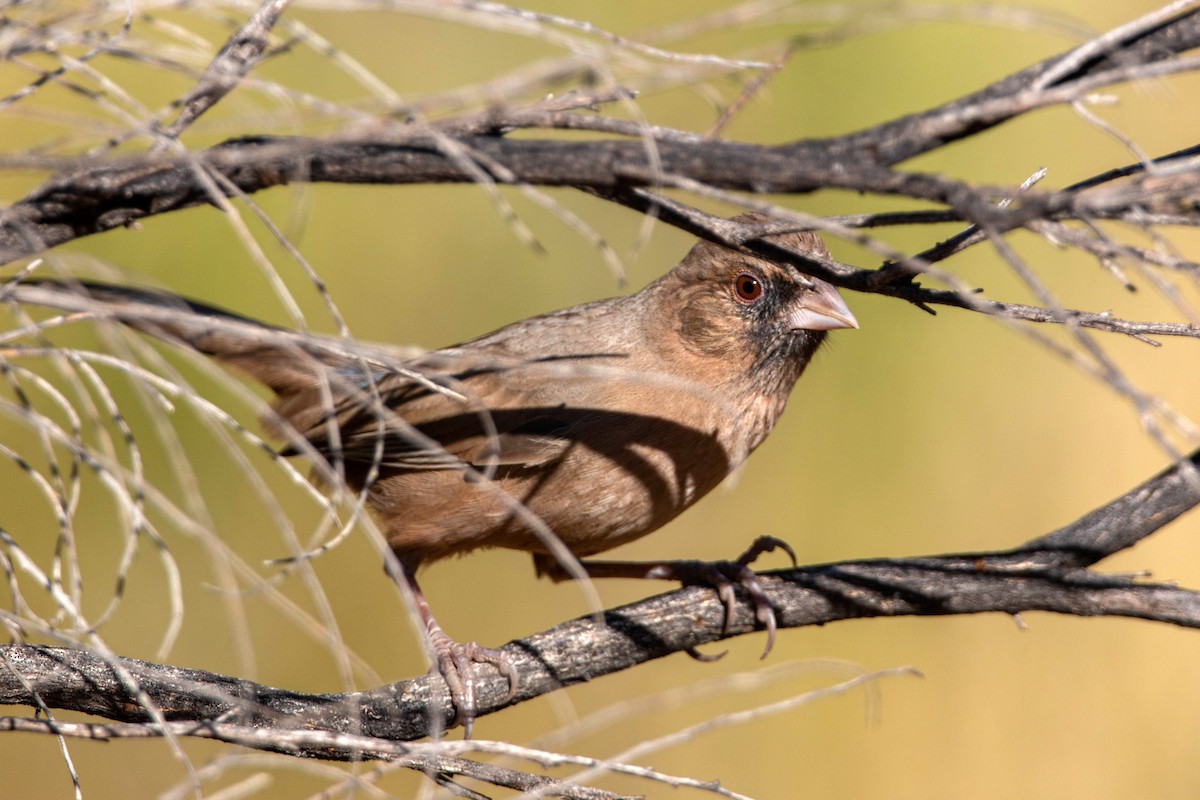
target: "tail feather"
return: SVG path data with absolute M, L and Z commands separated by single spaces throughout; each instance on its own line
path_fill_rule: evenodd
M 312 386 L 316 375 L 326 369 L 343 365 L 347 359 L 337 353 L 332 343 L 292 332 L 221 309 L 165 292 L 81 281 L 67 283 L 53 280 L 36 280 L 0 288 L 0 298 L 113 320 L 159 339 L 183 345 L 244 371 L 283 397 Z

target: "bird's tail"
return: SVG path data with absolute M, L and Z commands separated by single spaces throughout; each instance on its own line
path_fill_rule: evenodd
M 244 371 L 283 397 L 312 384 L 315 373 L 345 363 L 345 356 L 337 352 L 330 341 L 289 331 L 170 293 L 82 281 L 37 280 L 0 286 L 0 299 L 114 320 L 134 329 L 165 341 L 181 344 Z

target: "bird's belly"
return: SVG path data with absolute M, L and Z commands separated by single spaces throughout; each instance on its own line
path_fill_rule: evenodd
M 471 481 L 451 471 L 410 473 L 381 483 L 374 502 L 392 547 L 400 558 L 422 563 L 480 548 L 499 547 L 538 553 L 549 552 L 553 536 L 579 557 L 594 554 L 633 540 L 659 528 L 716 486 L 734 465 L 713 437 L 706 451 L 696 452 L 693 442 L 688 455 L 657 444 L 636 443 L 602 453 L 580 445 L 557 461 L 534 469 L 502 469 L 489 481 Z

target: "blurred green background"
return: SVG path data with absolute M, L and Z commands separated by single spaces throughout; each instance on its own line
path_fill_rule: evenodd
M 1186 798 L 1200 793 L 1200 635 L 1136 620 L 995 616 L 873 620 L 784 632 L 764 666 L 761 634 L 736 640 L 716 665 L 676 656 L 481 719 L 475 736 L 525 744 L 621 700 L 638 701 L 618 723 L 555 746 L 602 758 L 683 726 L 841 680 L 845 661 L 870 670 L 910 664 L 925 674 L 704 735 L 636 761 L 756 797 L 941 798 Z M 790 540 L 803 563 L 1007 548 L 1060 526 L 1133 487 L 1168 463 L 1127 401 L 1024 335 L 978 315 L 945 310 L 934 317 L 886 298 L 849 295 L 862 330 L 837 334 L 802 381 L 781 424 L 736 480 L 670 526 L 613 554 L 632 559 L 731 557 L 761 533 Z M 688 237 L 660 225 L 639 249 L 642 220 L 633 213 L 569 191 L 543 192 L 587 221 L 625 258 L 628 286 L 619 286 L 595 247 L 514 189 L 501 192 L 546 251 L 522 243 L 478 187 L 312 187 L 281 188 L 254 197 L 320 275 L 358 338 L 433 347 L 471 337 L 515 319 L 639 287 L 668 269 L 689 247 Z M 1103 31 L 1157 7 L 1153 2 L 1046 1 L 1030 5 L 796 4 L 804 15 L 845 14 L 854 35 L 804 46 L 722 135 L 762 143 L 847 132 L 951 99 L 1071 46 L 1083 30 Z M 358 533 L 311 565 L 322 599 L 302 571 L 282 572 L 261 562 L 294 552 L 238 462 L 183 403 L 170 418 L 198 481 L 192 490 L 170 473 L 172 444 L 156 445 L 152 427 L 130 411 L 153 481 L 177 503 L 202 498 L 218 536 L 281 593 L 309 613 L 331 615 L 346 646 L 365 662 L 349 682 L 361 688 L 422 673 L 423 654 L 366 538 Z M 168 663 L 235 674 L 296 690 L 337 691 L 348 687 L 333 646 L 257 592 L 224 593 L 208 544 L 157 519 L 180 568 L 187 611 Z M 54 254 L 58 266 L 78 272 L 110 264 L 132 281 L 156 284 L 279 324 L 290 321 L 233 227 L 216 210 L 196 209 L 82 240 Z M 562 51 L 526 36 L 433 18 L 298 9 L 292 14 L 408 99 L 473 83 Z M 589 610 L 579 588 L 535 580 L 527 557 L 492 551 L 431 567 L 422 582 L 445 628 L 458 639 L 498 645 Z M 1123 145 L 1066 109 L 1051 109 L 906 166 L 976 181 L 1013 186 L 1044 165 L 1058 187 L 1135 159 Z M 1011 241 L 1066 304 L 1135 319 L 1178 319 L 1178 313 L 1136 273 L 1141 292 L 1131 296 L 1091 260 L 1019 234 Z M 1200 122 L 1196 76 L 1115 89 L 1120 105 L 1094 109 L 1152 156 L 1193 144 Z M 161 741 L 69 744 L 85 797 L 152 796 L 187 782 L 186 768 Z M 1106 351 L 1136 382 L 1194 420 L 1200 418 L 1196 343 L 1167 340 L 1161 348 L 1101 335 Z M 163 568 L 146 547 L 130 574 L 125 600 L 99 633 L 121 655 L 154 659 L 170 617 Z M 1101 567 L 1200 587 L 1200 515 L 1193 514 Z M 5 797 L 60 798 L 73 792 L 60 750 L 51 738 L 9 734 L 0 750 Z M 67 115 L 102 116 L 94 104 L 50 87 L 33 113 L 18 103 L 0 125 L 0 144 L 10 153 L 67 135 L 102 137 Z M 90 616 L 105 609 L 124 542 L 95 479 L 87 479 L 87 498 L 97 509 L 79 542 Z M 236 134 L 288 130 L 293 101 L 242 88 L 189 136 L 194 148 Z M 629 35 L 729 3 L 526 3 Z M 54 547 L 54 522 L 22 472 L 5 462 L 3 525 L 43 565 Z M 643 96 L 638 107 L 655 124 L 704 131 L 738 84 L 715 75 L 703 87 Z M 271 80 L 344 103 L 366 91 L 304 46 L 262 70 Z M 338 781 L 279 757 L 232 762 L 210 793 L 264 770 L 272 782 L 255 797 L 307 797 Z M 142 65 L 109 61 L 95 65 L 153 109 L 186 91 L 189 80 Z M 782 24 L 718 32 L 671 44 L 677 50 L 731 54 L 829 25 Z M 992 252 L 978 246 L 947 266 L 1001 300 L 1032 300 Z M 248 227 L 317 330 L 334 330 L 301 270 L 247 213 Z M 313 503 L 266 459 L 242 447 L 307 544 L 320 517 Z M 769 685 L 734 692 L 731 684 L 681 702 L 655 703 L 661 692 L 789 662 L 810 664 Z M 907 206 L 848 194 L 822 193 L 778 202 L 812 214 L 858 213 Z M 227 35 L 221 14 L 163 10 L 153 19 L 189 26 L 215 46 Z M 190 360 L 170 359 L 252 426 L 253 410 Z M 955 232 L 951 227 L 883 233 L 894 246 L 913 252 Z M 616 582 L 598 586 L 606 607 L 643 597 L 669 586 Z M 428 787 L 420 776 L 389 774 L 370 778 L 383 791 L 404 798 Z M 182 747 L 194 766 L 250 752 L 189 740 Z M 40 175 L 0 175 L 0 201 L 14 202 Z M 2 420 L 0 442 L 37 452 L 20 421 Z M 835 257 L 869 268 L 879 260 L 852 244 L 829 241 Z M 605 788 L 659 797 L 664 786 L 611 777 Z M 1170 231 L 1172 245 L 1194 260 L 1200 239 L 1193 231 Z M 8 66 L 5 93 L 33 79 Z M 1192 308 L 1200 307 L 1194 282 L 1181 288 Z M 319 128 L 298 109 L 295 130 Z M 136 394 L 118 389 L 118 400 L 136 406 Z M 144 19 L 146 37 L 167 36 Z

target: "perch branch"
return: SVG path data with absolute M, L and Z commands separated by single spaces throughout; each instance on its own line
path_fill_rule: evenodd
M 1200 628 L 1200 592 L 1090 572 L 1086 567 L 1147 537 L 1200 503 L 1199 452 L 1071 524 L 1010 551 L 919 558 L 856 561 L 762 573 L 763 586 L 778 615 L 779 626 L 792 628 L 867 617 L 1045 611 L 1074 615 L 1130 617 Z M 442 679 L 426 676 L 361 692 L 305 694 L 197 670 L 121 658 L 118 664 L 154 702 L 166 722 L 217 722 L 263 730 L 314 730 L 393 741 L 411 741 L 446 729 L 455 714 Z M 723 603 L 710 589 L 688 587 L 605 612 L 602 619 L 583 616 L 504 646 L 521 677 L 517 696 L 507 700 L 508 678 L 482 667 L 477 696 L 481 716 L 568 686 L 756 630 L 754 605 L 743 596 L 727 629 Z M 76 649 L 16 644 L 0 647 L 0 703 L 34 705 L 85 712 L 120 722 L 152 723 L 145 709 L 132 697 L 113 664 L 97 653 Z M 343 760 L 364 757 L 354 746 L 309 746 L 293 737 L 271 746 L 270 736 L 253 745 L 316 758 Z

